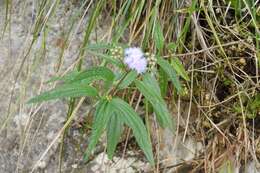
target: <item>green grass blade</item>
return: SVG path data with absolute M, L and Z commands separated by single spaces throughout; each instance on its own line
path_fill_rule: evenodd
M 163 49 L 164 45 L 164 37 L 162 29 L 160 24 L 157 19 L 155 23 L 154 37 L 155 41 L 155 45 L 156 47 L 159 51 L 160 53 Z
M 85 52 L 85 48 L 88 44 L 89 38 L 91 34 L 91 32 L 96 24 L 99 16 L 104 6 L 106 5 L 105 0 L 98 0 L 100 1 L 96 1 L 95 0 L 96 4 L 93 9 L 93 11 L 88 22 L 88 24 L 85 30 L 85 33 L 82 45 L 79 53 L 79 57 L 80 61 L 79 61 L 77 69 L 79 70 L 81 69 L 83 57 Z
M 119 39 L 120 39 L 130 22 L 133 16 L 132 17 L 131 11 L 130 9 L 132 0 L 128 0 L 124 2 L 124 3 L 118 12 L 117 16 L 115 17 L 115 21 L 119 21 L 118 23 L 118 27 L 116 27 L 114 37 L 113 36 L 112 40 L 113 43 L 117 43 Z
M 184 18 L 186 18 L 184 26 L 182 28 L 181 32 L 178 37 L 177 42 L 178 52 L 180 53 L 182 52 L 184 48 L 183 44 L 185 43 L 187 37 L 187 33 L 188 34 L 191 23 L 191 17 L 194 11 L 196 11 L 197 0 L 192 0 L 192 3 L 188 10 L 188 13 L 186 17 Z

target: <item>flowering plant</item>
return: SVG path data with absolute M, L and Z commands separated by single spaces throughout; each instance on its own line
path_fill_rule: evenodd
M 108 156 L 111 160 L 125 125 L 129 126 L 132 130 L 138 144 L 143 151 L 150 164 L 154 164 L 151 140 L 146 127 L 141 118 L 131 106 L 131 105 L 117 94 L 119 90 L 130 89 L 137 89 L 144 97 L 152 107 L 157 120 L 161 127 L 174 129 L 174 122 L 167 108 L 167 106 L 161 94 L 160 86 L 156 78 L 157 74 L 157 69 L 160 68 L 167 74 L 168 78 L 174 85 L 179 94 L 182 89 L 178 76 L 182 76 L 184 79 L 188 79 L 187 75 L 180 62 L 175 60 L 175 64 L 170 64 L 168 61 L 149 53 L 144 54 L 140 48 L 132 47 L 124 49 L 121 47 L 114 47 L 109 49 L 108 54 L 100 54 L 92 50 L 98 46 L 93 46 L 88 48 L 89 52 L 103 58 L 103 63 L 99 66 L 92 67 L 82 71 L 74 71 L 64 76 L 52 78 L 49 82 L 53 82 L 58 80 L 63 81 L 63 84 L 49 91 L 43 93 L 29 100 L 29 103 L 33 103 L 63 98 L 91 97 L 96 100 L 94 118 L 90 140 L 84 156 L 85 161 L 89 158 L 104 130 L 107 132 L 107 150 Z M 104 80 L 102 87 L 97 87 L 101 85 L 95 85 L 97 80 Z M 113 72 L 108 64 L 114 64 L 117 73 Z
M 136 72 L 138 73 L 144 73 L 146 70 L 147 66 L 147 62 L 146 58 L 145 58 L 143 53 L 140 48 L 133 47 L 135 48 L 127 48 L 125 51 L 124 63 L 127 64 L 127 65 L 130 69 L 138 71 Z

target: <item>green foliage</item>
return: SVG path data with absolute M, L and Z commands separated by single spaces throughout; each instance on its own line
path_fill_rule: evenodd
M 90 141 L 88 145 L 87 149 L 84 154 L 84 160 L 88 160 L 89 157 L 91 153 L 95 147 L 98 142 L 99 139 L 102 134 L 103 130 L 107 127 L 107 123 L 109 122 L 109 118 L 111 117 L 111 104 L 107 103 L 109 102 L 105 100 L 101 100 L 98 105 L 97 104 L 96 111 L 94 117 L 94 122 L 92 128 L 91 136 L 90 137 Z
M 140 117 L 136 113 L 131 106 L 120 98 L 113 98 L 111 101 L 107 100 L 101 100 L 96 109 L 96 112 L 94 116 L 94 121 L 92 129 L 92 133 L 90 138 L 90 142 L 84 155 L 84 160 L 86 161 L 95 147 L 103 131 L 107 128 L 107 150 L 109 158 L 111 159 L 114 153 L 115 149 L 120 137 L 123 127 L 123 123 L 129 126 L 133 131 L 133 133 L 137 142 L 140 147 L 144 152 L 148 160 L 152 165 L 154 162 L 152 150 L 152 146 L 146 129 Z
M 113 81 L 115 77 L 114 73 L 109 69 L 103 66 L 100 66 L 96 67 L 92 67 L 88 69 L 84 70 L 80 72 L 76 70 L 77 71 L 73 71 L 62 77 L 54 77 L 50 79 L 47 83 L 53 82 L 59 80 L 60 80 L 66 83 L 70 83 L 83 82 L 84 84 L 88 84 L 92 82 L 97 80 L 101 80 L 101 79 L 105 81 L 107 87 L 112 84 Z
M 164 46 L 164 38 L 162 29 L 160 23 L 159 24 L 158 20 L 156 20 L 155 25 L 154 35 L 155 43 L 156 48 L 160 51 L 162 51 L 162 50 Z
M 88 96 L 97 96 L 98 94 L 97 90 L 93 87 L 87 85 L 83 85 L 78 83 L 74 83 L 72 84 L 68 84 L 61 86 L 49 91 L 43 93 L 29 100 L 28 103 L 34 103 L 51 100 L 55 99 L 59 99 L 69 97 L 73 98 L 77 97 Z
M 184 79 L 188 81 L 190 80 L 186 71 L 183 66 L 181 62 L 178 58 L 172 58 L 171 61 L 173 63 L 171 63 L 174 69 L 177 73 L 179 75 Z
M 54 81 L 61 80 L 65 82 L 65 84 L 54 89 L 43 93 L 28 101 L 28 103 L 33 103 L 45 101 L 62 98 L 71 97 L 71 98 L 85 96 L 98 96 L 98 92 L 94 87 L 87 85 L 94 81 L 102 79 L 106 82 L 105 83 L 104 88 L 107 89 L 110 87 L 113 82 L 115 77 L 113 72 L 109 69 L 105 67 L 101 66 L 99 67 L 93 67 L 89 69 L 82 71 L 83 72 L 74 71 L 62 77 L 57 77 L 53 78 L 47 82 L 52 82 Z
M 187 35 L 187 34 L 189 31 L 191 23 L 192 17 L 192 13 L 196 10 L 197 0 L 192 0 L 191 5 L 188 9 L 188 14 L 187 14 L 185 22 L 180 34 L 178 36 L 177 42 L 176 44 L 178 49 L 177 49 L 180 54 L 182 52 L 184 47 L 183 48 L 183 43 L 185 43 Z
M 258 71 L 251 68 L 255 62 L 260 62 L 259 39 L 260 41 L 259 22 L 260 5 L 253 0 L 226 0 L 221 2 L 192 0 L 187 3 L 183 1 L 167 1 L 157 0 L 148 2 L 144 0 L 134 1 L 130 0 L 124 1 L 108 1 L 100 0 L 89 3 L 84 1 L 79 9 L 75 6 L 76 11 L 68 21 L 69 27 L 68 32 L 66 27 L 62 28 L 65 42 L 60 54 L 58 72 L 60 72 L 62 60 L 72 41 L 75 34 L 82 32 L 82 23 L 87 25 L 83 28 L 84 36 L 79 48 L 77 69 L 63 76 L 50 79 L 47 83 L 62 81 L 57 87 L 43 93 L 29 100 L 28 103 L 34 103 L 65 98 L 73 98 L 69 100 L 68 118 L 71 114 L 78 97 L 90 96 L 98 104 L 95 111 L 91 137 L 85 155 L 86 161 L 97 144 L 103 132 L 107 134 L 107 149 L 108 157 L 112 159 L 125 124 L 132 129 L 137 142 L 149 161 L 154 164 L 151 141 L 148 133 L 150 110 L 155 112 L 156 118 L 162 128 L 174 128 L 174 123 L 164 98 L 169 96 L 169 80 L 179 94 L 184 93 L 181 80 L 190 81 L 189 76 L 180 60 L 173 55 L 177 53 L 198 56 L 203 55 L 203 59 L 196 59 L 191 67 L 193 79 L 190 86 L 192 97 L 204 102 L 197 93 L 204 91 L 205 81 L 200 87 L 200 81 L 216 75 L 216 81 L 222 74 L 235 75 L 234 79 L 241 75 L 243 83 L 238 80 L 229 80 L 233 77 L 222 80 L 224 85 L 228 87 L 235 82 L 238 87 L 238 91 L 248 92 L 241 102 L 234 103 L 234 112 L 240 115 L 244 114 L 249 118 L 255 118 L 260 110 L 260 98 L 259 94 L 252 96 L 249 92 L 258 75 L 247 71 Z M 110 49 L 119 44 L 123 43 L 129 45 L 138 45 L 150 53 L 154 53 L 159 56 L 155 68 L 144 74 L 139 74 L 135 71 L 127 68 L 122 59 L 113 57 Z M 17 80 L 26 62 L 37 39 L 43 35 L 42 48 L 45 56 L 47 48 L 46 44 L 49 22 L 58 7 L 60 0 L 47 1 L 36 3 L 36 17 L 31 30 L 33 38 L 28 50 L 20 55 L 24 56 L 16 78 Z M 256 55 L 256 60 L 251 61 L 249 66 L 242 66 L 238 68 L 237 64 L 233 63 L 237 56 L 232 48 L 232 55 L 228 53 L 229 47 L 236 46 L 234 39 L 243 41 L 237 45 L 245 48 L 244 52 L 251 55 Z M 145 125 L 140 117 L 126 101 L 132 96 L 133 90 L 142 93 L 141 103 L 145 103 Z M 93 30 L 97 29 L 99 34 L 99 27 L 106 28 L 98 25 L 103 23 L 102 9 L 106 9 L 105 15 L 111 16 L 111 24 L 100 40 L 98 36 L 95 44 L 88 43 L 92 37 Z M 3 33 L 9 30 L 11 35 L 11 28 L 12 0 L 6 0 L 6 13 Z M 98 66 L 83 70 L 82 63 L 86 54 L 90 55 L 102 61 Z M 231 87 L 233 96 L 221 103 L 216 103 L 216 107 L 223 104 L 236 97 Z M 164 56 L 171 58 L 165 59 L 161 58 L 166 51 L 171 55 Z M 230 70 L 226 70 L 226 62 L 231 63 Z M 215 106 L 215 98 L 209 107 Z M 224 45 L 227 40 L 232 46 Z M 9 105 L 8 114 L 13 111 Z M 87 22 L 83 21 L 88 13 Z M 233 21 L 235 11 L 236 23 Z M 121 95 L 124 99 L 116 98 Z M 78 23 L 80 28 L 74 26 Z M 225 57 L 224 61 L 221 55 Z M 104 82 L 95 82 L 100 80 Z
M 138 75 L 136 71 L 130 71 L 126 76 L 124 80 L 120 83 L 118 87 L 119 89 L 123 89 L 127 87 L 135 80 Z
M 107 131 L 107 150 L 108 158 L 111 159 L 112 159 L 114 153 L 117 145 L 119 141 L 121 134 L 123 131 L 123 123 L 122 119 L 118 113 L 119 112 L 115 112 L 117 111 L 113 112 L 113 117 L 112 115 L 108 124 Z
M 160 88 L 162 96 L 165 97 L 167 92 L 168 84 L 168 77 L 166 73 L 164 73 L 166 72 L 162 70 L 162 69 L 161 67 L 158 71 L 158 75 Z
M 115 33 L 113 39 L 112 37 L 112 42 L 116 44 L 121 37 L 129 24 L 131 20 L 132 15 L 129 14 L 131 14 L 130 10 L 131 4 L 131 0 L 128 0 L 123 2 L 121 7 L 117 13 L 117 14 L 114 19 L 115 24 L 117 21 L 118 27 L 116 27 Z
M 250 106 L 249 106 L 252 111 L 256 111 L 260 109 L 260 94 L 257 94 L 254 98 L 250 103 Z
M 101 66 L 97 67 L 93 67 L 89 69 L 85 70 L 81 72 L 77 75 L 70 81 L 68 81 L 72 83 L 82 81 L 85 83 L 90 83 L 97 80 L 103 79 L 105 82 L 105 88 L 107 88 L 113 83 L 114 77 L 115 77 L 113 72 L 109 69 L 106 67 Z
M 252 99 L 248 100 L 248 97 L 245 101 L 244 112 L 246 114 L 247 118 L 248 118 L 252 119 L 255 118 L 260 110 L 260 94 L 255 95 Z M 242 109 L 243 110 L 240 105 L 241 104 L 235 103 L 233 107 L 233 111 L 236 113 L 241 114 L 243 113 Z
M 248 118 L 255 118 L 257 115 L 259 111 L 260 113 L 260 94 L 258 94 L 250 101 L 249 102 L 247 108 L 248 108 L 247 115 Z
M 59 81 L 59 80 L 65 82 L 63 83 L 68 83 L 74 79 L 80 72 L 76 70 L 77 71 L 73 71 L 68 73 L 64 76 L 59 77 L 55 76 L 48 80 L 46 83 L 50 83 L 54 82 Z
M 115 111 L 119 113 L 117 114 L 120 115 L 125 124 L 127 124 L 133 131 L 133 133 L 137 142 L 140 147 L 144 152 L 146 156 L 146 157 L 151 164 L 154 164 L 154 162 L 152 150 L 152 146 L 146 129 L 141 119 L 128 103 L 119 98 L 113 98 L 111 102 L 111 103 L 113 106 Z
M 90 53 L 96 56 L 96 57 L 106 61 L 106 62 L 114 65 L 120 68 L 124 68 L 124 66 L 122 62 L 118 59 L 116 59 L 112 57 L 109 55 L 105 54 L 92 51 L 87 51 Z
M 135 87 L 144 95 L 146 103 L 150 105 L 155 114 L 160 126 L 164 128 L 168 127 L 174 130 L 174 124 L 166 104 L 162 96 L 162 92 L 155 76 L 159 74 L 160 83 L 163 90 L 163 94 L 166 95 L 168 82 L 170 78 L 179 93 L 182 89 L 178 76 L 180 76 L 186 80 L 189 80 L 188 76 L 179 60 L 172 60 L 172 65 L 167 61 L 159 57 L 157 63 L 161 66 L 159 73 L 155 70 L 153 75 L 149 73 L 139 74 L 134 70 L 127 69 L 125 64 L 121 60 L 107 54 L 95 52 L 97 50 L 110 48 L 111 44 L 99 43 L 95 45 L 90 45 L 86 47 L 87 51 L 92 54 L 103 59 L 101 66 L 97 66 L 82 70 L 78 69 L 60 77 L 53 77 L 46 83 L 51 83 L 57 81 L 62 81 L 63 84 L 51 90 L 43 93 L 29 100 L 29 103 L 33 103 L 62 98 L 74 98 L 88 96 L 92 96 L 98 103 L 96 107 L 89 144 L 84 154 L 84 161 L 88 160 L 103 132 L 106 131 L 107 139 L 107 152 L 109 159 L 112 159 L 125 124 L 132 129 L 135 138 L 139 146 L 143 151 L 148 161 L 152 164 L 154 164 L 153 152 L 149 134 L 142 120 L 128 103 L 121 99 L 116 97 L 117 90 L 127 89 L 130 84 L 133 88 Z M 160 25 L 156 25 L 155 28 L 156 32 L 155 36 L 157 48 L 160 52 L 163 48 L 164 42 L 163 34 Z M 113 64 L 119 71 L 115 73 L 106 66 Z M 94 87 L 97 80 L 102 80 L 105 82 L 99 84 L 97 88 Z
M 235 12 L 236 18 L 240 18 L 241 16 L 241 9 L 244 8 L 244 3 L 243 5 L 242 0 L 229 0 L 227 1 L 231 3 L 231 8 L 232 6 L 235 10 Z
M 161 92 L 157 82 L 156 79 L 149 74 L 148 73 L 143 76 L 143 80 L 142 81 L 136 80 L 135 83 L 137 87 L 140 91 L 151 104 L 152 105 L 155 112 L 156 112 L 156 116 L 158 121 L 162 127 L 172 127 L 172 120 L 166 104 L 161 96 Z
M 168 42 L 167 49 L 168 51 L 172 52 L 176 51 L 176 45 L 177 47 L 176 43 L 170 42 L 169 44 Z
M 168 76 L 172 82 L 178 93 L 181 93 L 182 91 L 181 83 L 180 82 L 175 70 L 173 68 L 169 63 L 169 62 L 165 60 L 160 57 L 158 59 L 158 63 L 163 70 Z

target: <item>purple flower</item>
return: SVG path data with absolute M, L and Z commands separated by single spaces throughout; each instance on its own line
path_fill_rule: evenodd
M 130 69 L 138 71 L 136 72 L 138 73 L 144 73 L 146 71 L 147 67 L 147 61 L 145 57 L 144 58 L 144 54 L 140 48 L 134 47 L 133 48 L 129 48 L 125 49 L 125 53 L 124 62 Z

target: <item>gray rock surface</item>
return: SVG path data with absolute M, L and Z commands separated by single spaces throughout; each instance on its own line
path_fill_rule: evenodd
M 66 8 L 80 8 L 67 1 L 60 3 L 60 8 L 48 22 L 48 31 L 46 39 L 46 52 L 43 53 L 42 43 L 43 39 L 43 33 L 42 31 L 24 62 L 23 61 L 32 39 L 32 35 L 30 31 L 32 21 L 34 20 L 35 1 L 18 1 L 13 1 L 11 25 L 8 25 L 5 33 L 0 41 L 0 86 L 1 90 L 0 95 L 0 120 L 1 124 L 0 129 L 0 173 L 28 172 L 34 167 L 38 167 L 35 172 L 57 172 L 58 168 L 58 141 L 53 145 L 42 161 L 35 165 L 40 156 L 46 149 L 56 136 L 58 131 L 63 127 L 66 117 L 67 106 L 65 100 L 61 101 L 54 101 L 37 105 L 29 105 L 25 103 L 30 98 L 40 92 L 53 87 L 53 85 L 47 85 L 43 83 L 56 73 L 58 59 L 61 49 L 57 43 L 63 32 L 69 29 L 64 27 L 74 13 L 73 11 L 64 12 Z M 64 61 L 61 71 L 65 70 L 72 65 L 76 58 L 79 46 L 83 36 L 83 32 L 75 36 L 71 42 L 70 48 L 65 52 Z M 1 0 L 0 13 L 0 28 L 2 32 L 5 25 L 5 7 Z M 23 64 L 19 77 L 15 84 L 15 78 L 19 71 L 21 64 Z M 83 24 L 87 22 L 88 16 L 83 19 Z M 64 168 L 64 170 L 72 170 L 70 166 Z M 80 111 L 86 112 L 87 106 Z M 86 62 L 85 66 L 90 66 Z M 12 92 L 14 97 L 11 98 Z M 9 102 L 11 106 L 9 110 Z

